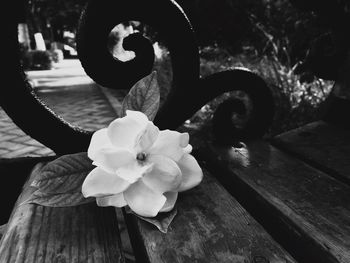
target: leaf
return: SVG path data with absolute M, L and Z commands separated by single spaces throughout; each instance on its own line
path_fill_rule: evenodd
M 28 199 L 21 203 L 21 205 L 26 204 L 32 203 L 44 206 L 53 207 L 68 207 L 75 206 L 92 202 L 96 201 L 95 200 L 95 198 L 85 198 L 82 194 L 80 190 L 80 192 L 76 192 L 58 193 L 57 194 L 53 193 L 44 193 L 39 190 L 36 190 Z
M 162 233 L 167 233 L 169 226 L 177 214 L 177 209 L 175 208 L 168 212 L 159 213 L 156 217 L 150 218 L 141 216 L 132 211 L 129 207 L 125 207 L 126 213 L 132 214 L 141 219 L 147 222 L 152 224 L 158 228 Z
M 87 175 L 94 167 L 91 160 L 87 156 L 86 152 L 74 154 L 69 155 L 65 155 L 53 161 L 48 163 L 40 172 L 30 185 L 37 188 L 43 193 L 52 193 L 56 194 L 60 193 L 75 192 L 81 191 L 81 187 Z
M 159 86 L 157 80 L 157 74 L 155 70 L 151 74 L 138 81 L 130 90 L 124 99 L 122 105 L 122 117 L 126 115 L 126 110 L 131 110 L 143 112 L 147 116 L 149 120 L 153 121 L 156 115 L 159 108 L 160 99 L 160 95 Z
M 86 152 L 80 153 L 63 156 L 49 163 L 43 167 L 34 179 L 30 186 L 36 189 L 32 193 L 22 204 L 34 203 L 45 206 L 56 207 L 61 207 L 74 206 L 91 202 L 95 200 L 94 198 L 86 198 L 82 195 L 81 188 L 84 181 L 89 172 L 94 168 L 91 161 L 87 156 Z

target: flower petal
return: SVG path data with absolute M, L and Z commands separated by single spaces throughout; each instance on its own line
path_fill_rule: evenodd
M 145 185 L 146 185 L 151 189 L 156 192 L 161 193 L 177 190 L 177 189 L 181 183 L 182 179 L 181 170 L 175 162 L 169 158 L 161 155 L 150 155 L 148 158 L 148 162 L 152 163 L 153 165 L 152 169 L 144 175 L 142 179 Z
M 88 157 L 92 160 L 94 160 L 100 151 L 102 149 L 107 148 L 112 148 L 112 145 L 108 137 L 107 132 L 107 128 L 103 128 L 105 129 L 101 129 L 95 132 L 92 136 L 88 150 Z
M 149 121 L 147 116 L 142 112 L 138 111 L 126 110 L 126 116 L 130 118 L 131 118 L 136 121 L 142 126 L 144 125 Z
M 153 145 L 148 152 L 152 154 L 160 155 L 164 155 L 170 158 L 175 161 L 177 161 L 181 158 L 184 153 L 184 148 L 187 147 L 188 143 L 189 137 L 188 133 L 180 133 L 176 131 L 166 130 L 162 131 L 160 131 L 157 139 Z
M 157 193 L 153 191 L 149 188 L 140 180 L 132 185 L 124 192 L 124 197 L 127 203 L 131 209 L 137 214 L 146 217 L 153 217 L 157 215 L 160 210 L 164 205 L 166 201 L 166 197 L 164 195 Z
M 123 207 L 127 205 L 127 204 L 124 198 L 123 193 L 119 193 L 119 194 L 109 196 L 101 197 L 97 197 L 96 200 L 98 206 L 103 207 L 110 206 L 119 207 Z
M 167 192 L 163 194 L 166 198 L 166 201 L 162 208 L 161 208 L 160 212 L 168 212 L 172 210 L 173 209 L 177 199 L 178 195 L 178 193 L 176 192 Z
M 137 153 L 146 151 L 153 145 L 157 138 L 159 133 L 159 131 L 158 127 L 153 124 L 154 123 L 150 121 L 149 120 L 145 130 L 140 134 L 138 139 L 137 140 L 137 144 L 135 148 L 135 150 Z
M 180 146 L 184 148 L 185 147 L 189 144 L 189 134 L 187 133 L 181 133 L 180 136 Z
M 203 176 L 203 172 L 195 158 L 192 155 L 188 154 L 184 154 L 184 156 L 179 160 L 178 165 L 182 173 L 182 181 L 178 190 L 179 192 L 187 190 L 196 186 L 202 181 Z
M 132 111 L 127 111 L 127 116 L 114 120 L 108 127 L 107 133 L 110 140 L 115 147 L 126 148 L 130 150 L 134 148 L 138 137 L 141 132 L 145 129 L 148 122 L 147 116 L 140 112 Z
M 125 149 L 119 149 L 113 148 L 115 149 L 101 149 L 99 153 L 97 154 L 96 155 L 93 164 L 101 168 L 107 172 L 111 173 L 115 173 L 117 169 L 123 166 L 129 165 L 136 161 L 134 154 L 133 154 L 129 151 Z
M 116 172 L 118 176 L 122 178 L 130 183 L 134 183 L 146 173 L 151 170 L 151 169 L 153 165 L 150 163 L 143 165 L 138 164 L 138 162 L 134 161 L 131 165 L 125 166 L 118 168 Z
M 184 152 L 188 154 L 191 153 L 193 148 L 192 145 L 189 144 L 184 148 Z
M 84 181 L 82 187 L 82 192 L 85 197 L 98 197 L 108 195 L 112 195 L 117 194 L 122 192 L 130 186 L 128 182 L 119 177 L 115 174 L 108 173 L 98 167 L 94 168 L 87 176 Z

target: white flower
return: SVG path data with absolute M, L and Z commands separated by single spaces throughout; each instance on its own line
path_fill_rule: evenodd
M 122 207 L 127 205 L 137 214 L 147 217 L 154 217 L 160 212 L 170 211 L 174 206 L 179 192 L 187 190 L 197 185 L 201 182 L 203 175 L 202 171 L 194 157 L 190 154 L 192 147 L 189 143 L 189 134 L 168 130 L 160 131 L 143 113 L 136 111 L 126 111 L 126 116 L 115 120 L 106 128 L 99 130 L 93 134 L 88 151 L 88 156 L 96 167 L 88 175 L 83 183 L 82 190 L 84 197 L 96 197 L 98 206 L 109 206 Z

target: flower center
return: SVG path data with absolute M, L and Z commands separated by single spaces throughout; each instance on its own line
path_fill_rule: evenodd
M 145 161 L 146 159 L 146 153 L 142 152 L 140 153 L 138 153 L 136 157 L 137 160 L 140 161 Z

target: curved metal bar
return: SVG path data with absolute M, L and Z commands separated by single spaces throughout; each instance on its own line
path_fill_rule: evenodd
M 243 114 L 247 110 L 240 100 L 233 98 L 228 99 L 220 104 L 213 117 L 213 131 L 214 135 L 219 142 L 226 143 L 235 143 L 238 141 L 244 141 L 248 139 L 260 138 L 264 135 L 271 125 L 273 121 L 275 110 L 274 95 L 263 79 L 254 73 L 249 71 L 236 69 L 236 70 L 222 72 L 212 75 L 207 81 L 207 86 L 212 88 L 220 86 L 223 92 L 235 90 L 243 91 L 248 97 L 252 105 L 251 111 L 248 115 L 247 122 L 241 127 L 238 128 L 232 117 L 233 113 Z
M 78 33 L 77 45 L 79 57 L 87 74 L 98 83 L 106 87 L 114 89 L 128 89 L 141 78 L 147 75 L 151 72 L 154 60 L 154 53 L 153 48 L 149 41 L 141 36 L 133 34 L 126 38 L 123 46 L 125 49 L 134 51 L 136 55 L 135 59 L 125 62 L 119 61 L 113 58 L 107 48 L 108 35 L 115 26 L 126 21 L 140 21 L 147 24 L 152 27 L 162 36 L 162 40 L 167 44 L 172 60 L 174 74 L 174 81 L 175 85 L 181 87 L 189 85 L 198 79 L 199 73 L 199 60 L 198 49 L 192 28 L 190 23 L 182 9 L 174 1 L 168 0 L 156 0 L 150 1 L 136 0 L 122 1 L 108 0 L 102 1 L 94 0 L 90 0 L 87 5 L 82 15 Z
M 26 133 L 43 144 L 52 149 L 58 154 L 72 153 L 86 150 L 89 144 L 91 134 L 83 130 L 71 125 L 52 112 L 35 94 L 27 81 L 21 65 L 19 55 L 17 22 L 7 18 L 2 33 L 2 48 L 7 52 L 3 52 L 2 59 L 3 66 L 1 79 L 2 83 L 2 87 L 0 99 L 0 105 L 14 122 L 18 126 Z M 11 11 L 15 15 L 15 6 Z
M 274 114 L 274 99 L 271 91 L 263 79 L 256 74 L 246 69 L 235 69 L 216 73 L 198 81 L 197 85 L 193 87 L 185 92 L 176 92 L 172 101 L 167 106 L 168 108 L 164 111 L 164 115 L 158 114 L 155 120 L 160 128 L 176 128 L 189 118 L 204 105 L 220 95 L 226 92 L 237 90 L 243 91 L 247 93 L 253 102 L 254 110 L 253 118 L 250 120 L 245 129 L 246 135 L 240 135 L 240 138 L 252 138 L 262 136 L 268 129 L 272 122 Z
M 166 101 L 156 117 L 155 122 L 161 128 L 169 128 L 175 126 L 170 124 L 179 125 L 184 119 L 182 116 L 186 108 L 179 111 L 177 108 L 182 99 L 192 93 L 199 92 L 196 88 L 198 86 L 199 72 L 199 55 L 195 37 L 192 27 L 184 12 L 176 2 L 171 0 L 161 0 L 145 1 L 141 0 L 119 1 L 103 1 L 91 0 L 82 17 L 81 36 L 78 40 L 78 52 L 83 51 L 82 57 L 83 65 L 88 75 L 93 78 L 95 77 L 96 67 L 100 72 L 105 71 L 103 78 L 100 82 L 111 88 L 130 88 L 131 86 L 120 80 L 125 76 L 129 79 L 134 79 L 134 83 L 141 78 L 140 74 L 136 73 L 139 67 L 145 67 L 149 69 L 149 64 L 132 64 L 134 61 L 126 62 L 117 62 L 113 61 L 114 65 L 109 68 L 110 54 L 106 58 L 107 50 L 106 36 L 114 26 L 124 21 L 136 20 L 141 21 L 154 28 L 162 37 L 169 50 L 172 61 L 173 77 L 173 87 L 168 95 Z M 93 41 L 100 50 L 84 50 L 88 40 Z M 96 14 L 102 10 L 107 10 L 102 20 Z M 103 32 L 98 38 L 93 40 L 95 31 L 99 31 Z M 145 75 L 150 72 L 141 71 L 141 76 Z M 95 30 L 89 31 L 94 26 Z M 94 78 L 98 83 L 99 78 Z
M 154 51 L 152 45 L 149 40 L 145 38 L 140 34 L 133 34 L 125 39 L 123 47 L 127 50 L 133 50 L 136 56 L 133 60 L 123 62 L 114 58 L 108 49 L 108 37 L 113 27 L 125 21 L 125 17 L 128 18 L 132 15 L 124 14 L 124 10 L 130 10 L 130 6 L 126 6 L 129 1 L 89 1 L 82 13 L 79 25 L 77 37 L 77 49 L 79 58 L 85 71 L 94 81 L 103 86 L 115 89 L 123 89 L 131 87 L 137 81 L 151 72 L 154 60 Z
M 139 35 L 135 35 L 126 40 L 125 48 L 136 51 L 138 59 L 125 63 L 115 63 L 108 52 L 105 38 L 113 27 L 123 21 L 136 20 L 144 22 L 153 27 L 163 38 L 167 45 L 171 55 L 173 70 L 173 86 L 163 106 L 158 113 L 155 119 L 155 123 L 161 129 L 175 129 L 191 116 L 205 104 L 222 93 L 234 90 L 243 90 L 251 96 L 256 104 L 256 115 L 246 130 L 252 129 L 251 136 L 260 136 L 265 132 L 272 120 L 273 116 L 274 105 L 271 93 L 263 80 L 254 73 L 244 70 L 234 70 L 215 74 L 204 79 L 199 79 L 199 58 L 198 49 L 193 31 L 189 21 L 181 8 L 172 0 L 155 0 L 151 1 L 137 0 L 122 1 L 110 0 L 101 1 L 97 0 L 90 0 L 87 8 L 82 17 L 78 42 L 80 57 L 87 73 L 101 84 L 111 88 L 128 88 L 140 78 L 149 73 L 153 63 L 153 54 L 150 48 L 149 42 Z M 21 129 L 35 139 L 54 150 L 58 154 L 86 151 L 91 137 L 90 133 L 72 126 L 62 120 L 49 109 L 35 96 L 26 80 L 19 61 L 17 31 L 17 23 L 13 21 L 5 26 L 4 38 L 5 50 L 11 51 L 4 53 L 6 70 L 2 80 L 6 83 L 12 83 L 11 87 L 3 89 L 0 99 L 1 106 Z M 105 59 L 100 60 L 100 56 Z

